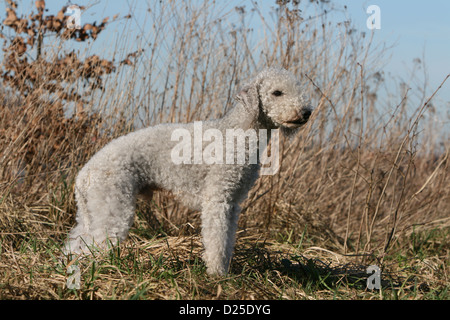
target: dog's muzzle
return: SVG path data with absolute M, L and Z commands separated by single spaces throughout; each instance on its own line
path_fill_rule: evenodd
M 311 109 L 307 108 L 306 108 L 304 109 L 303 109 L 298 118 L 288 121 L 284 122 L 284 124 L 283 125 L 289 128 L 294 128 L 299 127 L 305 124 L 309 119 L 312 113 Z

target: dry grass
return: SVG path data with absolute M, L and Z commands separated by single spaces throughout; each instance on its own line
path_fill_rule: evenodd
M 115 49 L 107 52 L 109 59 L 75 56 L 70 64 L 58 63 L 61 75 L 74 68 L 78 71 L 49 87 L 44 66 L 71 56 L 57 56 L 55 48 L 63 48 L 69 38 L 88 37 L 89 28 L 71 37 L 56 36 L 52 44 L 38 39 L 40 32 L 57 32 L 38 28 L 27 45 L 16 39 L 24 26 L 8 12 L 11 34 L 2 34 L 10 43 L 4 47 L 3 71 L 26 70 L 19 82 L 4 78 L 0 96 L 0 298 L 7 299 L 405 299 L 449 299 L 449 266 L 450 198 L 448 133 L 439 131 L 434 122 L 434 94 L 422 86 L 400 91 L 388 90 L 381 64 L 386 49 L 373 49 L 371 35 L 357 33 L 348 23 L 332 24 L 323 10 L 330 5 L 312 3 L 300 13 L 294 2 L 278 1 L 274 28 L 266 28 L 264 35 L 248 28 L 248 18 L 256 19 L 266 27 L 272 23 L 256 6 L 229 11 L 207 1 L 200 5 L 175 1 L 156 3 L 141 28 L 147 30 L 144 36 L 130 46 L 130 35 L 119 33 Z M 285 66 L 301 77 L 317 108 L 308 126 L 293 139 L 283 141 L 282 166 L 278 175 L 261 177 L 245 202 L 231 274 L 225 278 L 208 278 L 201 260 L 198 213 L 190 212 L 161 192 L 150 204 L 139 203 L 136 220 L 129 240 L 105 255 L 78 262 L 81 272 L 81 288 L 75 291 L 67 288 L 67 267 L 75 262 L 60 261 L 60 247 L 74 220 L 73 184 L 76 173 L 92 154 L 111 139 L 135 128 L 162 122 L 203 120 L 220 116 L 232 105 L 234 94 L 242 81 L 260 67 L 275 64 Z M 366 289 L 366 267 L 374 264 L 382 269 L 382 289 L 374 292 Z M 31 63 L 19 62 L 28 54 L 37 58 Z M 39 10 L 35 21 L 45 21 L 44 12 Z M 108 20 L 103 20 L 102 30 L 109 27 Z M 107 61 L 123 61 L 113 67 Z M 88 69 L 92 76 L 84 79 Z

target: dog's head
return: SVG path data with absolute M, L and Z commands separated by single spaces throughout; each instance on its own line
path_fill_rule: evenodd
M 285 133 L 290 133 L 294 132 L 308 121 L 313 110 L 309 101 L 305 96 L 303 87 L 293 74 L 284 69 L 278 68 L 268 68 L 259 73 L 255 78 L 242 88 L 242 90 L 238 93 L 237 98 L 245 107 L 249 112 L 256 113 L 262 122 L 267 124 L 267 129 L 272 128 L 281 128 Z

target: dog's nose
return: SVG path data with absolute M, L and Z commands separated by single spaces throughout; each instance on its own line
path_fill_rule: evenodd
M 302 112 L 302 116 L 305 121 L 307 121 L 309 118 L 311 114 L 312 113 L 310 109 L 304 109 Z

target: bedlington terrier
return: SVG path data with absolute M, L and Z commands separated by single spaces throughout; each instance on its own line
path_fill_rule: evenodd
M 236 96 L 237 104 L 221 119 L 183 124 L 161 124 L 139 130 L 113 140 L 93 156 L 81 170 L 76 178 L 75 193 L 78 210 L 76 218 L 77 225 L 70 231 L 65 253 L 89 253 L 93 247 L 103 249 L 125 239 L 134 220 L 136 197 L 144 194 L 148 200 L 154 190 L 168 190 L 187 207 L 201 212 L 202 234 L 204 249 L 203 257 L 209 274 L 222 275 L 228 272 L 233 250 L 241 203 L 258 177 L 261 164 L 257 161 L 251 161 L 258 153 L 259 159 L 265 146 L 259 135 L 264 129 L 268 139 L 278 129 L 290 134 L 307 122 L 312 112 L 312 108 L 299 81 L 287 70 L 276 68 L 267 68 L 255 76 Z M 234 144 L 234 138 L 238 139 L 244 135 L 244 151 L 245 161 L 239 161 L 239 148 L 228 148 Z M 225 143 L 222 138 L 229 137 L 230 132 L 234 133 L 231 143 L 227 140 L 227 152 L 219 145 Z M 251 148 L 251 131 L 257 139 L 256 148 Z

